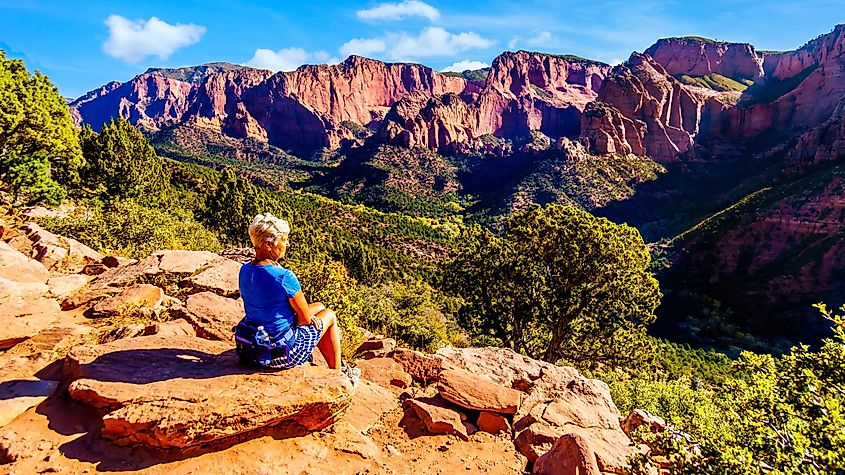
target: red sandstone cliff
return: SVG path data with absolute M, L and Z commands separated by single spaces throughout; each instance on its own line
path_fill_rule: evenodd
M 734 79 L 748 79 L 756 82 L 762 79 L 764 75 L 762 56 L 758 55 L 753 46 L 749 44 L 720 42 L 696 37 L 687 37 L 683 38 L 671 38 L 659 40 L 644 52 L 664 67 L 667 72 L 674 76 L 686 75 L 695 76 L 704 76 L 717 74 Z
M 503 138 L 514 138 L 527 135 L 536 129 L 551 137 L 577 136 L 582 113 L 587 104 L 595 99 L 605 77 L 611 68 L 607 65 L 578 58 L 520 51 L 515 53 L 506 52 L 495 59 L 484 85 L 478 92 L 469 92 L 462 95 L 446 95 L 441 97 L 409 96 L 395 104 L 386 118 L 378 139 L 407 147 L 422 146 L 441 151 L 484 150 L 488 144 L 481 136 L 490 135 Z
M 443 75 L 417 64 L 389 64 L 354 56 L 337 65 L 315 65 L 277 74 L 251 68 L 205 69 L 199 74 L 168 74 L 166 69 L 143 74 L 124 84 L 112 83 L 71 103 L 76 120 L 98 127 L 112 117 L 120 116 L 151 130 L 178 123 L 219 128 L 222 133 L 236 138 L 253 137 L 306 156 L 324 147 L 334 148 L 363 127 L 378 131 L 374 140 L 409 147 L 421 146 L 446 153 L 490 149 L 489 136 L 513 140 L 537 130 L 552 138 L 580 136 L 594 154 L 634 152 L 665 163 L 693 154 L 702 141 L 718 142 L 743 141 L 762 136 L 789 138 L 802 134 L 799 156 L 813 155 L 812 147 L 823 145 L 829 157 L 841 152 L 841 140 L 829 137 L 838 130 L 829 123 L 845 94 L 845 26 L 839 26 L 831 33 L 817 38 L 796 51 L 781 53 L 758 53 L 752 46 L 689 38 L 659 40 L 643 54 L 634 53 L 626 63 L 615 68 L 580 58 L 525 52 L 505 52 L 494 60 L 485 83 Z M 703 76 L 715 74 L 756 81 L 742 96 L 735 91 L 721 93 L 694 85 L 684 85 L 674 78 L 682 74 Z M 597 99 L 603 104 L 584 116 L 587 105 Z M 189 83 L 175 79 L 182 76 L 200 78 Z
M 197 83 L 189 83 L 168 77 L 168 69 L 141 75 L 124 84 L 94 91 L 70 104 L 78 121 L 90 124 L 97 128 L 113 117 L 123 117 L 140 127 L 155 130 L 167 125 L 183 122 L 193 125 L 220 127 L 222 133 L 239 138 L 254 137 L 307 156 L 322 147 L 337 147 L 341 139 L 352 134 L 341 124 L 348 121 L 363 126 L 380 119 L 394 103 L 412 92 L 422 92 L 431 97 L 449 93 L 460 93 L 478 88 L 465 80 L 440 74 L 422 65 L 401 63 L 389 64 L 354 56 L 337 65 L 306 65 L 292 72 L 272 73 L 268 71 L 244 67 L 233 70 L 210 71 Z

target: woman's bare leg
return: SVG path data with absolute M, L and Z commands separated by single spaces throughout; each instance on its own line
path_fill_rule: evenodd
M 317 346 L 325 358 L 329 367 L 333 369 L 339 369 L 341 361 L 340 330 L 337 324 L 336 315 L 331 309 L 324 309 L 316 314 L 316 318 L 320 319 L 322 323 L 322 334 Z

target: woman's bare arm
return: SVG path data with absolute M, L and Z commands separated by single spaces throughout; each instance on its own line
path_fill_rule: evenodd
M 290 300 L 290 302 L 297 314 L 297 325 L 301 326 L 304 325 L 313 324 L 312 319 L 315 315 L 326 308 L 322 303 L 318 302 L 308 303 L 302 291 L 300 290 Z

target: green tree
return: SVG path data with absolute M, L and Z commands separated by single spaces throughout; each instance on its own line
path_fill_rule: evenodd
M 209 196 L 206 206 L 205 220 L 208 224 L 222 233 L 230 243 L 247 245 L 249 241 L 247 230 L 250 223 L 257 214 L 276 211 L 270 209 L 270 203 L 264 193 L 247 180 L 226 169 L 221 176 L 215 193 Z M 282 217 L 279 213 L 275 215 Z
M 644 338 L 646 325 L 652 321 L 661 295 L 657 281 L 647 270 L 651 258 L 638 230 L 625 225 L 619 225 L 572 207 L 550 205 L 512 217 L 503 238 L 499 238 L 477 227 L 463 235 L 464 247 L 451 265 L 446 282 L 467 300 L 459 315 L 466 328 L 534 357 L 553 362 L 562 360 L 587 366 L 605 363 L 617 363 L 639 357 L 648 350 L 649 340 Z
M 833 323 L 833 337 L 824 340 L 817 352 L 806 345 L 794 346 L 790 352 L 780 357 L 743 352 L 733 367 L 740 376 L 726 382 L 717 399 L 723 422 L 720 435 L 700 439 L 693 449 L 684 439 L 668 434 L 641 434 L 642 440 L 654 448 L 654 453 L 662 455 L 669 461 L 671 473 L 687 474 L 710 473 L 741 474 L 758 474 L 764 472 L 788 474 L 828 474 L 845 472 L 845 363 L 845 315 L 836 315 L 822 304 L 818 304 L 822 315 Z M 650 462 L 649 457 L 641 456 L 632 460 L 634 467 L 647 468 Z M 845 304 L 839 310 L 845 313 Z
M 124 119 L 119 118 L 106 124 L 98 134 L 86 126 L 79 134 L 83 152 L 88 162 L 82 173 L 85 184 L 96 193 L 106 198 L 134 198 L 141 204 L 157 204 L 166 198 L 170 183 L 170 173 L 141 132 Z
M 64 199 L 64 192 L 59 184 L 76 185 L 78 178 L 78 171 L 84 163 L 76 132 L 69 111 L 54 85 L 38 71 L 31 76 L 21 60 L 7 59 L 4 52 L 0 50 L 0 184 L 13 193 L 15 200 L 26 203 L 43 202 L 55 203 Z

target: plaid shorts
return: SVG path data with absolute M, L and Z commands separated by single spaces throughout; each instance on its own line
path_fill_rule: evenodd
M 322 335 L 322 321 L 314 317 L 315 325 L 310 325 L 296 326 L 294 329 L 294 335 L 293 342 L 288 351 L 287 355 L 284 354 L 284 349 L 279 349 L 278 356 L 274 357 L 267 366 L 271 368 L 286 369 L 306 363 L 310 358 L 314 350 Z

